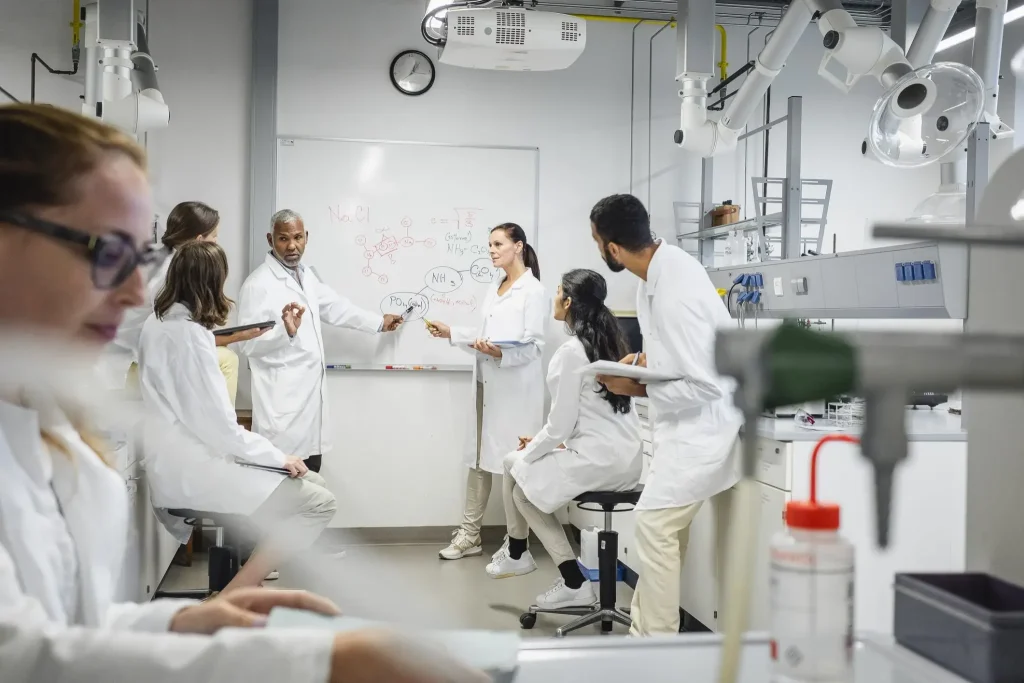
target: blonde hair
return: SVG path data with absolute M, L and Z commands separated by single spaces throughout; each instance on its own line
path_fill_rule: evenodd
M 94 452 L 101 461 L 109 467 L 113 467 L 110 456 L 111 450 L 110 445 L 103 439 L 86 428 L 73 424 L 74 427 L 83 443 Z M 72 455 L 62 440 L 49 431 L 43 430 L 40 435 L 44 443 L 48 447 L 61 453 L 69 459 L 73 460 Z
M 146 169 L 145 152 L 130 136 L 97 120 L 55 107 L 37 104 L 13 104 L 0 106 L 0 210 L 8 211 L 34 207 L 65 206 L 77 200 L 77 180 L 94 169 L 110 154 L 125 155 L 142 170 Z

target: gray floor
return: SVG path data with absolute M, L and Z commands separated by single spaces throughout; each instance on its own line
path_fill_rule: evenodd
M 559 626 L 572 618 L 541 614 L 533 631 L 520 630 L 519 616 L 557 577 L 557 571 L 547 554 L 535 543 L 538 570 L 526 576 L 500 580 L 490 579 L 483 570 L 498 545 L 486 547 L 483 556 L 450 562 L 438 559 L 439 544 L 427 544 L 377 545 L 346 546 L 344 558 L 322 561 L 315 572 L 308 567 L 281 566 L 281 580 L 266 583 L 268 587 L 308 589 L 330 597 L 349 615 L 428 628 L 459 629 L 518 630 L 525 637 L 551 637 Z M 206 582 L 206 565 L 203 556 L 197 555 L 192 567 L 171 567 L 162 585 L 163 590 L 202 588 Z M 619 583 L 619 607 L 628 607 L 633 591 Z M 592 635 L 599 632 L 599 626 L 577 632 Z M 624 634 L 626 629 L 616 626 L 615 634 Z

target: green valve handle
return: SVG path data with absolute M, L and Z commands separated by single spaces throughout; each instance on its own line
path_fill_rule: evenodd
M 854 348 L 840 336 L 812 331 L 791 323 L 783 323 L 761 349 L 764 372 L 764 408 L 769 410 L 816 400 L 821 400 L 851 392 L 855 389 L 857 373 L 856 356 Z

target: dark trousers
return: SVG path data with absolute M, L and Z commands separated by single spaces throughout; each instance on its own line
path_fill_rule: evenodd
M 304 463 L 311 472 L 319 473 L 321 469 L 322 461 L 322 453 L 317 455 L 312 455 L 308 457 L 304 460 Z

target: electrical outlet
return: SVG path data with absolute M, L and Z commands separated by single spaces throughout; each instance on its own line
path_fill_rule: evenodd
M 774 294 L 778 297 L 784 296 L 783 278 L 779 277 L 775 277 L 773 281 Z

